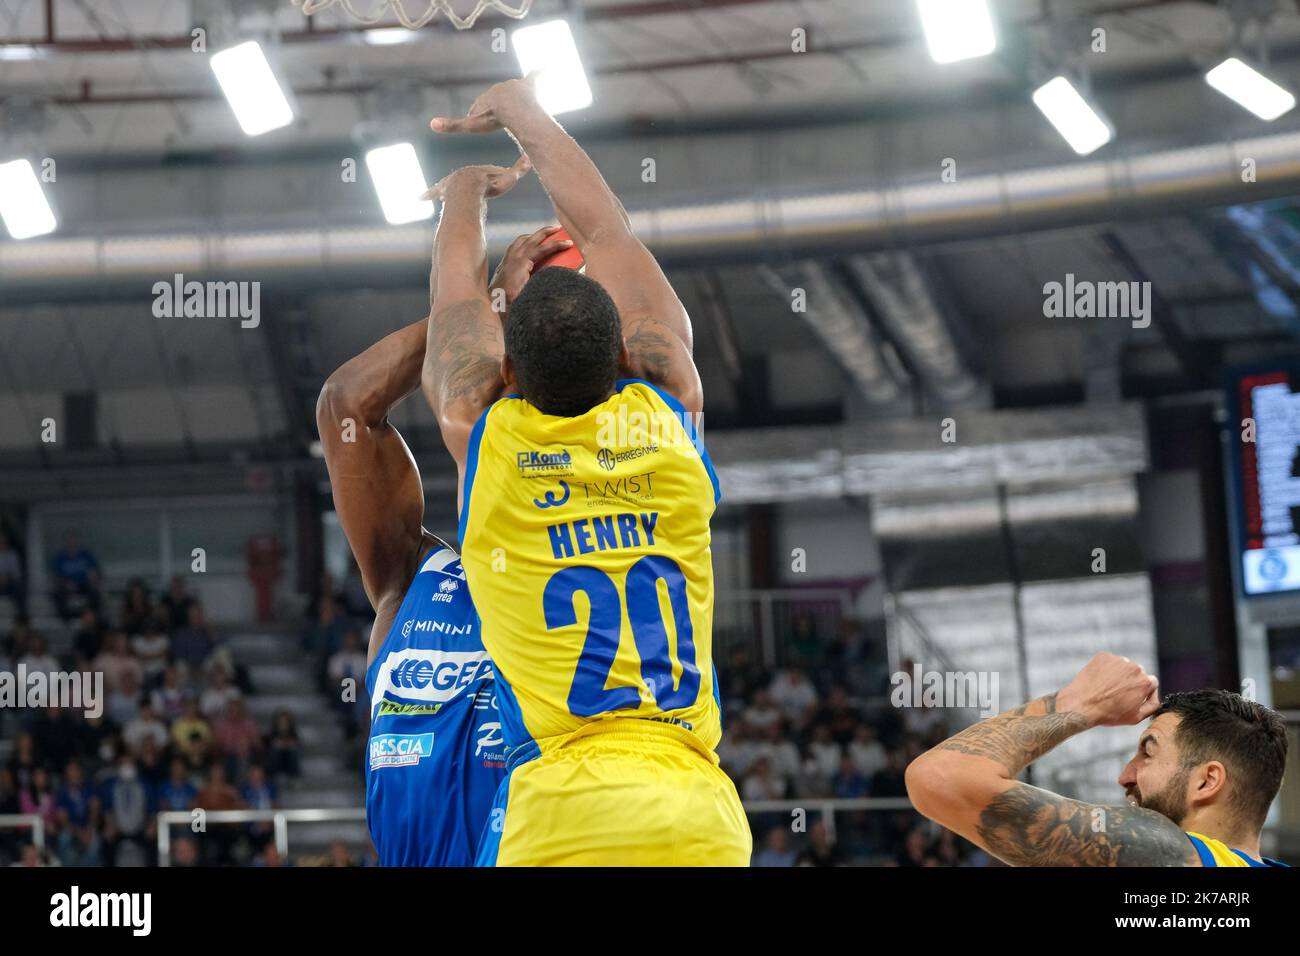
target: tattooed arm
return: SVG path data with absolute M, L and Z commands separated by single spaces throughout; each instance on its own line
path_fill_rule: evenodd
M 1155 679 L 1127 659 L 1104 653 L 1096 655 L 1066 688 L 967 728 L 913 761 L 905 774 L 909 796 L 920 813 L 969 839 L 1008 864 L 1022 866 L 1196 866 L 1200 861 L 1179 826 L 1155 811 L 1128 806 L 1094 806 L 1016 781 L 1025 767 L 1072 736 L 1092 727 L 1138 724 L 1158 708 Z
M 437 418 L 443 439 L 463 475 L 470 431 L 481 414 L 503 393 L 502 365 L 504 338 L 500 316 L 493 311 L 487 280 L 485 225 L 487 200 L 507 193 L 530 168 L 525 156 L 512 167 L 475 166 L 458 169 L 426 194 L 443 200 L 442 215 L 435 240 L 431 281 L 431 308 L 420 386 Z
M 532 84 L 526 80 L 512 80 L 492 87 L 474 103 L 467 117 L 434 119 L 433 130 L 445 133 L 508 130 L 534 165 L 563 226 L 574 239 L 586 262 L 586 274 L 603 286 L 618 307 L 629 359 L 623 372 L 663 387 L 694 414 L 702 410 L 703 390 L 692 356 L 693 334 L 689 316 L 652 254 L 633 233 L 626 211 L 588 155 L 539 104 Z

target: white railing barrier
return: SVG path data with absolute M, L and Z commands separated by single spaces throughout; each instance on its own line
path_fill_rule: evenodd
M 43 849 L 45 845 L 45 824 L 43 818 L 35 814 L 0 814 L 0 828 L 31 829 L 32 833 L 32 843 L 39 849 Z
M 367 815 L 364 808 L 342 809 L 235 810 L 227 811 L 204 811 L 204 823 L 233 824 L 272 821 L 274 830 L 274 840 L 277 851 L 283 859 L 288 857 L 288 823 L 297 823 L 365 821 Z M 189 828 L 195 818 L 192 811 L 164 811 L 157 814 L 157 834 L 159 866 L 168 867 L 171 862 L 171 826 L 183 825 Z
M 840 812 L 865 811 L 893 811 L 913 809 L 911 801 L 904 797 L 891 798 L 818 798 L 778 800 L 742 801 L 746 814 L 789 812 L 800 810 L 820 813 L 826 828 L 827 836 L 833 843 L 836 838 L 835 813 Z

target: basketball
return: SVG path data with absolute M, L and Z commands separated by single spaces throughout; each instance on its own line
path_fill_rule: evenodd
M 533 270 L 534 274 L 542 269 L 549 267 L 562 267 L 581 271 L 585 266 L 585 261 L 578 247 L 574 245 L 566 249 L 561 250 L 536 262 Z M 573 240 L 566 230 L 562 228 L 547 238 L 554 241 Z

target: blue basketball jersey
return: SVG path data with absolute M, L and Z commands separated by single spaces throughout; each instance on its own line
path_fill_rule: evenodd
M 479 619 L 470 597 L 458 554 L 441 545 L 425 556 L 380 650 L 365 675 L 371 703 L 371 726 L 366 758 L 367 822 L 382 866 L 467 866 L 472 864 L 499 784 L 504 775 L 505 758 L 492 664 L 483 646 Z

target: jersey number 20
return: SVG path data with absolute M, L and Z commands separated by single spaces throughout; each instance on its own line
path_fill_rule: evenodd
M 684 576 L 675 561 L 660 555 L 647 555 L 636 562 L 625 575 L 626 603 L 634 641 L 640 659 L 642 680 L 662 712 L 683 708 L 695 703 L 700 684 Z M 589 566 L 563 568 L 549 579 L 542 595 L 547 630 L 572 626 L 578 622 L 573 599 L 579 590 L 587 595 L 591 610 L 587 633 L 567 701 L 570 710 L 575 716 L 588 717 L 615 710 L 637 708 L 641 702 L 641 689 L 631 686 L 605 687 L 618 650 L 621 625 L 621 602 L 616 583 L 605 573 Z M 681 682 L 674 688 L 673 668 L 667 632 L 659 604 L 658 580 L 665 581 L 677 637 L 677 655 L 681 668 Z

